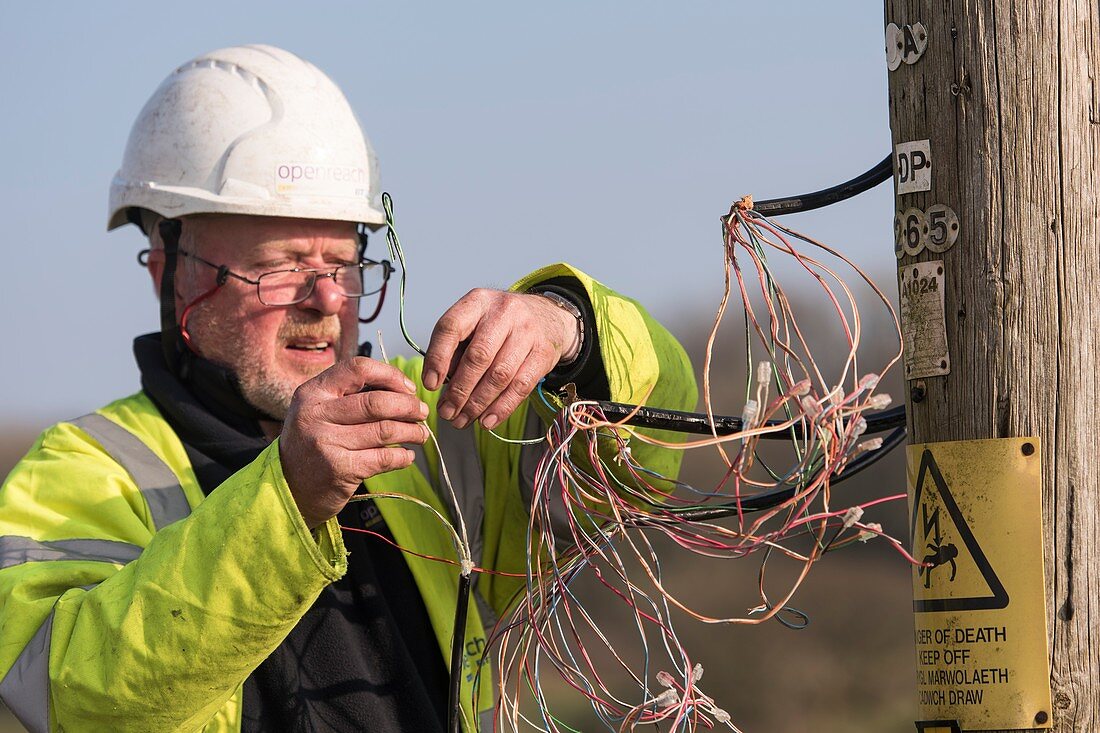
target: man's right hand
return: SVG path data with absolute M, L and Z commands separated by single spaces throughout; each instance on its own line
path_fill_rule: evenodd
M 361 356 L 336 364 L 302 385 L 296 390 L 280 435 L 280 460 L 289 488 L 308 527 L 313 529 L 337 514 L 364 480 L 378 474 L 406 467 L 413 462 L 414 453 L 399 444 L 423 444 L 428 437 L 428 428 L 418 423 L 427 417 L 428 406 L 416 397 L 414 384 L 399 369 Z

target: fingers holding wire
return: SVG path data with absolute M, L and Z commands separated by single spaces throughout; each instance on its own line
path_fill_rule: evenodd
M 427 430 L 420 422 L 427 414 L 427 407 L 415 394 L 415 385 L 400 371 L 389 365 L 366 358 L 358 357 L 337 364 L 301 385 L 295 392 L 283 423 L 279 441 L 279 460 L 287 486 L 307 526 L 314 528 L 339 512 L 364 480 L 381 473 L 406 467 L 413 462 L 413 453 L 400 444 L 422 444 L 427 438 Z
M 350 359 L 340 361 L 300 386 L 295 396 L 299 401 L 314 402 L 325 399 L 331 399 L 360 392 L 365 388 L 411 394 L 415 393 L 415 384 L 397 368 L 383 362 L 365 357 L 356 356 Z
M 556 364 L 556 356 L 533 343 L 528 338 L 512 335 L 496 354 L 491 365 L 485 370 L 455 420 L 455 426 L 462 427 L 476 420 L 480 420 L 483 427 L 491 430 L 505 419 L 529 396 L 540 380 Z
M 462 428 L 479 419 L 490 430 L 508 417 L 533 390 L 540 379 L 557 365 L 567 351 L 579 349 L 580 330 L 575 318 L 541 296 L 480 289 L 469 292 L 445 313 L 434 329 L 425 364 L 424 384 L 431 390 L 441 386 L 445 374 L 451 374 L 450 381 L 439 407 L 439 415 Z
M 394 420 L 415 423 L 426 419 L 429 407 L 415 395 L 380 389 L 371 389 L 321 403 L 317 407 L 320 418 L 335 425 L 354 425 L 367 424 L 384 420 Z
M 480 330 L 471 341 L 458 360 L 443 397 L 440 414 L 445 419 L 453 420 L 456 427 L 461 429 L 480 417 L 483 409 L 511 380 L 511 376 L 525 352 L 530 348 L 520 337 L 510 335 L 498 328 Z
M 446 377 L 452 370 L 454 361 L 462 356 L 461 347 L 463 342 L 468 339 L 477 327 L 486 311 L 486 306 L 480 302 L 482 297 L 477 289 L 469 292 L 447 310 L 436 323 L 432 333 L 424 363 L 423 380 L 425 387 L 430 390 L 438 390 Z
M 422 423 L 397 420 L 380 420 L 357 425 L 345 426 L 334 434 L 333 441 L 343 449 L 349 451 L 361 451 L 391 446 L 408 445 L 422 445 L 429 439 L 428 427 Z

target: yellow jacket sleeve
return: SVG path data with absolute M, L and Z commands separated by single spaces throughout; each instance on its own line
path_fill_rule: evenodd
M 113 405 L 100 412 L 137 435 L 177 474 L 193 509 L 189 516 L 155 532 L 148 506 L 129 475 L 96 441 L 71 424 L 61 423 L 46 431 L 0 488 L 0 693 L 30 730 L 102 731 L 239 730 L 239 688 L 247 676 L 280 643 L 325 586 L 342 575 L 347 565 L 339 529 L 331 522 L 312 535 L 298 513 L 281 471 L 277 443 L 203 499 L 179 442 L 141 394 Z

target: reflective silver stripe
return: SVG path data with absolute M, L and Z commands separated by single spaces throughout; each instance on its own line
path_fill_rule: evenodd
M 32 562 L 67 560 L 86 560 L 125 564 L 137 558 L 142 553 L 142 548 L 136 545 L 111 540 L 93 539 L 75 539 L 48 541 L 44 542 L 21 536 L 0 536 L 0 570 L 25 563 Z
M 0 683 L 0 697 L 20 722 L 32 733 L 47 733 L 49 710 L 49 657 L 53 615 L 52 611 L 25 647 Z
M 106 451 L 131 475 L 147 502 L 156 530 L 161 529 L 165 526 L 190 515 L 190 506 L 175 474 L 151 449 L 129 431 L 100 415 L 93 413 L 70 421 L 101 444 Z
M 482 525 L 484 514 L 484 475 L 476 442 L 475 429 L 457 430 L 449 421 L 439 420 L 436 432 L 441 460 L 445 463 L 469 537 L 472 561 L 480 566 L 483 548 Z M 440 475 L 438 490 L 445 504 L 453 513 L 450 496 L 443 484 L 443 479 Z

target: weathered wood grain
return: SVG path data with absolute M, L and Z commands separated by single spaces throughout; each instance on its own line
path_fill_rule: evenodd
M 1100 731 L 1100 365 L 1100 121 L 1100 8 L 1096 2 L 1052 0 L 922 2 L 886 0 L 886 22 L 925 24 L 930 40 L 922 60 L 889 73 L 890 117 L 893 143 L 929 138 L 934 159 L 932 191 L 897 197 L 898 210 L 944 202 L 958 212 L 961 228 L 960 240 L 946 254 L 924 252 L 901 263 L 943 258 L 947 277 L 945 298 L 952 373 L 924 379 L 924 400 L 907 402 L 913 443 L 1035 435 L 1042 437 L 1045 558 L 1055 732 Z

